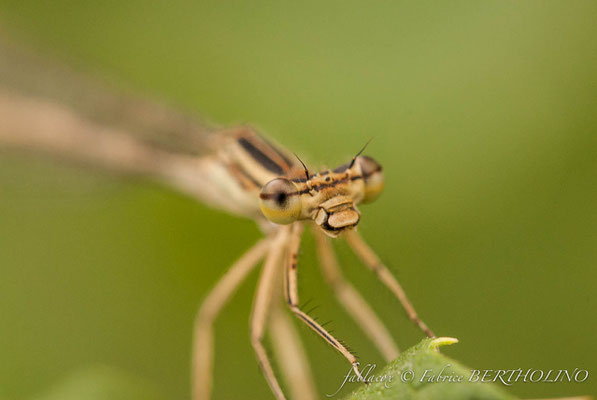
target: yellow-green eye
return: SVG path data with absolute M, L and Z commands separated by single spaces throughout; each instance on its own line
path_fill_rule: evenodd
M 360 156 L 357 160 L 361 168 L 365 185 L 365 194 L 363 200 L 364 203 L 372 202 L 374 200 L 380 195 L 384 187 L 384 178 L 381 165 L 379 164 L 373 159 L 367 156 Z
M 282 178 L 276 178 L 266 184 L 262 189 L 259 196 L 260 200 L 260 209 L 267 219 L 277 224 L 289 224 L 297 220 L 301 213 L 301 203 L 299 194 L 296 186 L 289 180 Z

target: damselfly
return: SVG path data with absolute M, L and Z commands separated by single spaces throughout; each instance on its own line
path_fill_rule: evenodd
M 300 306 L 297 278 L 299 246 L 304 227 L 309 226 L 315 236 L 322 271 L 339 301 L 388 361 L 399 353 L 392 337 L 368 304 L 343 277 L 329 240 L 338 237 L 344 238 L 360 259 L 398 299 L 410 319 L 428 336 L 435 336 L 418 316 L 397 280 L 355 230 L 361 218 L 357 205 L 373 201 L 383 191 L 384 181 L 381 164 L 360 152 L 347 163 L 335 169 L 313 173 L 296 157 L 263 137 L 248 126 L 223 131 L 197 123 L 194 119 L 153 103 L 128 97 L 114 97 L 96 86 L 82 85 L 70 71 L 40 63 L 30 54 L 22 52 L 4 43 L 3 54 L 8 55 L 0 65 L 3 79 L 0 88 L 0 145 L 38 150 L 80 160 L 123 172 L 153 177 L 212 206 L 253 219 L 259 224 L 265 236 L 235 262 L 205 298 L 196 317 L 193 348 L 193 396 L 195 400 L 208 399 L 211 395 L 214 347 L 213 323 L 222 308 L 250 271 L 264 259 L 250 319 L 250 337 L 259 365 L 276 399 L 286 398 L 263 345 L 265 331 L 269 327 L 282 372 L 293 377 L 287 381 L 293 398 L 317 398 L 302 348 L 293 326 L 283 311 L 283 303 L 300 320 L 346 358 L 356 374 L 360 375 L 358 363 L 352 351 Z M 45 90 L 61 81 L 58 90 L 49 95 Z M 31 89 L 40 76 L 44 76 L 43 84 Z

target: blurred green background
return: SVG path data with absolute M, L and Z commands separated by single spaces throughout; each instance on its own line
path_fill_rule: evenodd
M 0 0 L 0 24 L 19 40 L 52 52 L 89 71 L 195 111 L 219 124 L 250 122 L 297 153 L 311 166 L 343 164 L 371 137 L 375 138 L 367 151 L 386 167 L 387 190 L 375 204 L 362 207 L 360 230 L 398 276 L 425 321 L 440 335 L 458 337 L 461 343 L 444 351 L 472 368 L 589 369 L 586 383 L 516 384 L 509 391 L 525 398 L 597 393 L 596 287 L 597 279 L 597 3 L 593 1 L 318 2 L 114 1 L 93 2 Z M 120 178 L 32 157 L 0 152 L 0 399 L 94 398 L 104 382 L 120 384 L 140 398 L 188 399 L 191 325 L 197 305 L 224 270 L 261 235 L 254 223 L 215 211 L 155 184 Z M 248 337 L 248 316 L 257 274 L 253 274 L 217 322 L 215 399 L 272 397 L 257 367 Z M 335 333 L 359 352 L 363 361 L 383 364 L 377 352 L 335 302 L 317 270 L 312 238 L 303 245 L 300 281 L 303 299 L 313 297 L 321 306 L 316 315 L 334 321 Z M 417 343 L 422 335 L 407 321 L 396 302 L 341 243 L 336 244 L 345 272 L 386 320 L 402 349 Z M 345 361 L 305 327 L 300 327 L 321 393 L 334 393 L 348 368 Z

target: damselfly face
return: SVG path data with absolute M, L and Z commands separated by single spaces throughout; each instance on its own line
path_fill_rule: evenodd
M 289 224 L 297 220 L 312 219 L 328 236 L 337 237 L 343 230 L 355 228 L 361 218 L 356 205 L 362 202 L 369 202 L 378 197 L 384 187 L 384 180 L 381 166 L 372 158 L 365 156 L 358 156 L 350 163 L 332 170 L 326 170 L 311 176 L 306 172 L 307 177 L 290 179 L 280 177 L 272 180 L 262 187 L 259 197 L 261 210 L 267 219 L 278 224 Z

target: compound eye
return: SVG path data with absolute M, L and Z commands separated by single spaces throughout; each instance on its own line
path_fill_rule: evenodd
M 277 224 L 289 224 L 297 220 L 301 213 L 301 203 L 299 194 L 296 186 L 289 180 L 282 178 L 276 178 L 266 184 L 262 189 L 259 196 L 260 200 L 260 207 L 262 212 L 267 219 Z
M 380 195 L 384 187 L 384 178 L 381 165 L 369 156 L 361 156 L 356 159 L 361 168 L 365 185 L 365 195 L 363 199 L 364 203 L 372 202 Z

